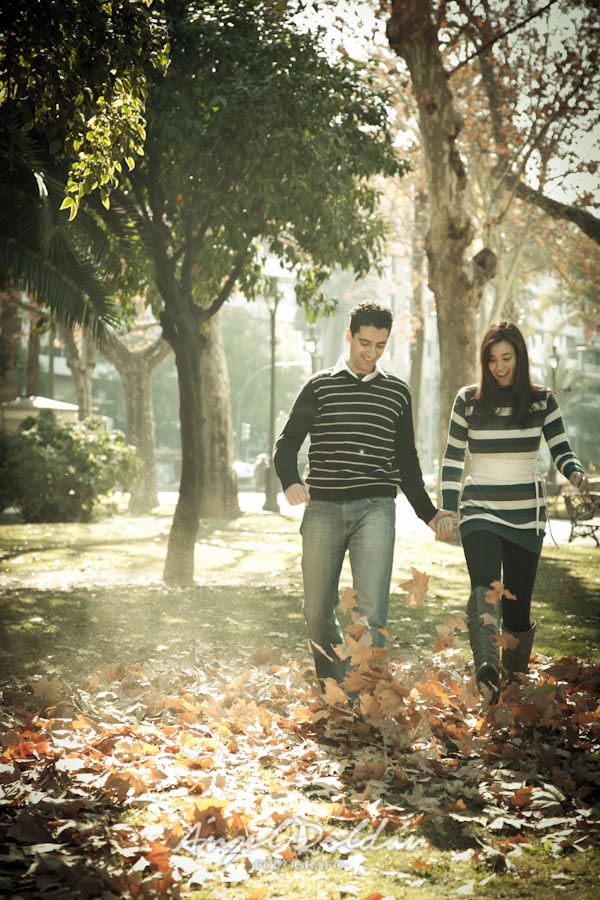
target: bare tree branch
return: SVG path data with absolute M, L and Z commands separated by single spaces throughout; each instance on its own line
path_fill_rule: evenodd
M 525 19 L 521 20 L 511 27 L 500 32 L 489 40 L 449 71 L 448 76 L 450 77 L 474 59 L 482 55 L 496 43 L 503 38 L 518 30 L 531 21 L 541 15 L 553 6 L 559 0 L 551 0 L 545 6 L 538 9 Z

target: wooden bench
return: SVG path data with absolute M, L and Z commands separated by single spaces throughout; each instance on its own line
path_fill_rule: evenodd
M 600 493 L 592 492 L 586 496 L 579 494 L 563 494 L 564 500 L 571 524 L 571 532 L 569 538 L 569 543 L 576 537 L 592 537 L 595 541 L 597 546 L 600 546 L 597 532 L 600 528 Z

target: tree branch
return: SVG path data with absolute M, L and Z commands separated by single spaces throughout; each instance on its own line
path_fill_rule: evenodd
M 596 243 L 600 245 L 600 219 L 585 209 L 560 202 L 548 197 L 540 191 L 532 188 L 523 182 L 510 176 L 505 176 L 504 183 L 508 190 L 515 190 L 518 197 L 524 201 L 541 209 L 554 219 L 566 220 L 574 224 Z
M 494 36 L 459 63 L 447 73 L 449 78 L 475 58 L 479 57 L 500 40 L 505 37 L 516 31 L 551 8 L 558 0 L 551 0 L 546 5 L 533 12 L 531 15 Z

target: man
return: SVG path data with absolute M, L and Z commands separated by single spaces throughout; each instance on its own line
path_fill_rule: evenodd
M 368 300 L 352 308 L 347 336 L 349 356 L 340 358 L 334 367 L 315 373 L 299 392 L 275 447 L 274 464 L 289 504 L 306 503 L 301 526 L 304 613 L 319 680 L 330 677 L 342 682 L 347 667 L 332 648 L 344 642 L 335 608 L 338 603 L 339 579 L 346 551 L 348 551 L 358 606 L 371 628 L 373 646 L 383 647 L 385 640 L 381 632 L 387 621 L 395 535 L 395 496 L 400 485 L 417 515 L 433 529 L 446 512 L 435 508 L 425 490 L 415 444 L 410 391 L 406 382 L 385 372 L 378 362 L 387 345 L 393 318 L 390 308 Z M 297 455 L 306 435 L 310 433 L 309 472 L 304 485 L 298 472 Z

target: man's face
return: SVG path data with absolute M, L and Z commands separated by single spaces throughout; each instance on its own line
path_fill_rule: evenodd
M 346 333 L 346 338 L 349 344 L 349 350 L 348 365 L 353 372 L 358 375 L 365 375 L 373 372 L 377 361 L 382 355 L 386 347 L 389 336 L 389 330 L 385 328 L 379 328 L 363 325 L 353 336 L 349 328 Z

